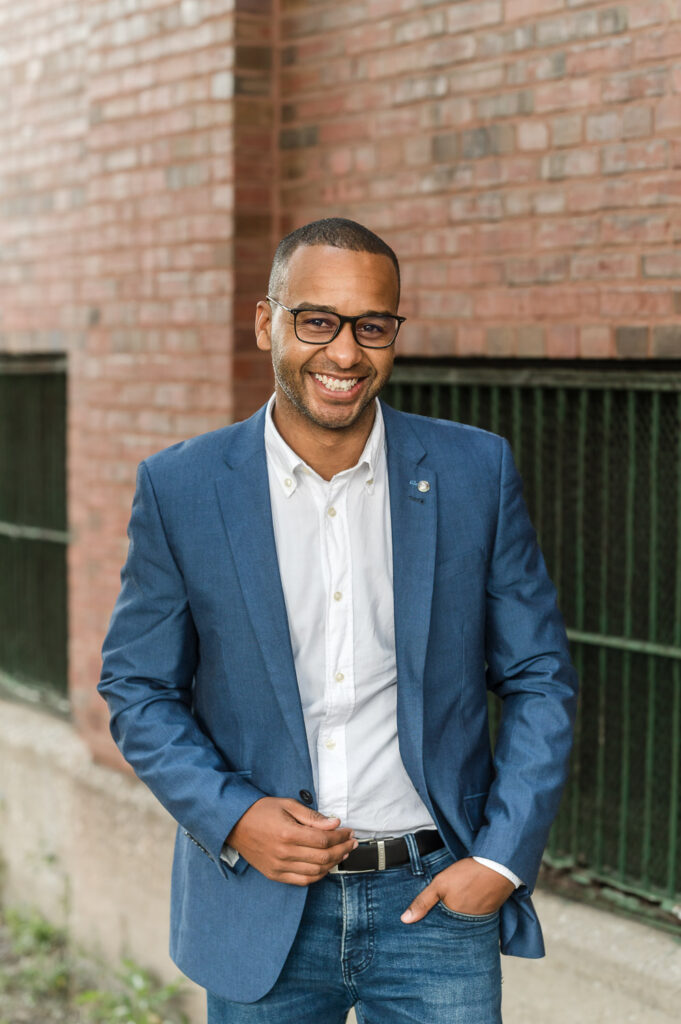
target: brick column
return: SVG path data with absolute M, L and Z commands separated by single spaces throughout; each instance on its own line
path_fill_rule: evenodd
M 119 570 L 128 548 L 125 534 L 138 460 L 180 439 L 222 426 L 233 418 L 232 373 L 234 266 L 234 69 L 235 21 L 231 0 L 145 4 L 144 9 L 126 16 L 118 6 L 89 0 L 81 14 L 87 24 L 85 100 L 87 131 L 80 161 L 84 198 L 78 230 L 79 275 L 74 285 L 73 314 L 82 330 L 82 343 L 71 351 L 70 365 L 69 485 L 71 526 L 74 536 L 70 552 L 70 679 L 74 717 L 100 760 L 118 760 L 109 736 L 107 712 L 95 689 L 100 667 L 100 648 L 119 585 Z

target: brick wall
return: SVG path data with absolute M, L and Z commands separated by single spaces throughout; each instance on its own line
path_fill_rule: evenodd
M 314 217 L 340 213 L 366 222 L 392 242 L 404 264 L 402 352 L 413 355 L 681 358 L 681 0 L 633 0 L 621 3 L 575 0 L 52 0 L 0 0 L 0 351 L 69 353 L 70 676 L 75 715 L 100 757 L 112 756 L 102 703 L 93 695 L 103 637 L 116 593 L 137 461 L 156 449 L 250 413 L 271 390 L 271 369 L 253 344 L 254 303 L 263 293 L 272 251 L 280 234 Z
M 355 217 L 384 234 L 404 260 L 404 325 L 401 350 L 412 355 L 603 357 L 681 357 L 681 255 L 681 4 L 676 0 L 634 0 L 622 3 L 567 0 L 466 0 L 444 3 L 379 0 L 316 3 L 282 0 L 281 204 L 284 229 L 333 212 Z
M 5 115 L 0 122 L 0 267 L 1 348 L 9 352 L 67 350 L 69 358 L 69 516 L 73 539 L 69 552 L 70 681 L 74 715 L 95 749 L 111 756 L 103 703 L 93 696 L 102 639 L 119 584 L 136 464 L 141 458 L 181 438 L 223 425 L 232 415 L 234 167 L 233 139 L 235 23 L 231 0 L 80 0 L 31 0 L 21 4 L 0 0 L 0 99 Z

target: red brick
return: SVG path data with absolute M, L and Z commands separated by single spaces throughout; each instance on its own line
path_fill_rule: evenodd
M 626 288 L 603 288 L 600 297 L 600 315 L 613 320 L 663 318 L 671 315 L 673 310 L 673 301 L 671 291 L 667 288 L 652 288 L 636 287 L 630 285 Z
M 485 331 L 482 327 L 473 325 L 460 326 L 458 333 L 457 352 L 458 356 L 478 356 L 486 354 L 486 342 Z
M 539 84 L 534 88 L 534 108 L 537 113 L 592 106 L 598 103 L 600 99 L 600 85 L 598 81 L 590 78 L 576 78 L 561 81 Z
M 681 125 L 681 95 L 669 95 L 656 103 L 654 108 L 655 128 L 656 132 L 661 132 L 678 129 Z
M 539 121 L 527 121 L 518 123 L 517 130 L 518 148 L 522 150 L 538 150 L 545 149 L 548 144 L 548 129 L 546 123 Z
M 545 354 L 545 329 L 537 325 L 519 326 L 516 333 L 516 349 L 518 357 L 533 358 L 543 357 Z
M 510 21 L 527 18 L 532 18 L 545 13 L 555 11 L 563 8 L 565 0 L 506 0 L 505 8 L 506 20 Z
M 577 357 L 579 353 L 579 338 L 577 326 L 569 324 L 557 324 L 548 326 L 546 340 L 546 355 L 550 357 L 572 359 Z
M 570 261 L 570 277 L 575 280 L 584 280 L 622 278 L 633 278 L 637 277 L 639 257 L 635 253 L 609 253 L 593 254 L 589 253 L 573 256 Z
M 643 276 L 649 278 L 661 277 L 666 278 L 677 277 L 681 277 L 681 251 L 676 249 L 672 250 L 654 252 L 643 256 Z
M 580 333 L 579 356 L 587 358 L 608 358 L 614 355 L 612 339 L 612 330 L 608 325 L 580 326 Z
M 649 332 L 647 326 L 622 326 L 615 329 L 615 347 L 616 355 L 621 358 L 645 358 L 648 354 L 648 336 Z
M 496 326 L 487 328 L 486 335 L 486 346 L 487 354 L 493 357 L 501 357 L 514 356 L 516 353 L 516 348 L 515 333 L 514 329 L 507 326 Z

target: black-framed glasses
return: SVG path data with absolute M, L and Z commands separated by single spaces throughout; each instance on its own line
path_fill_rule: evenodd
M 267 300 L 274 303 L 292 314 L 294 318 L 294 331 L 299 341 L 307 344 L 326 345 L 333 341 L 345 323 L 350 323 L 355 340 L 359 346 L 377 349 L 390 347 L 394 343 L 401 325 L 407 319 L 403 316 L 378 314 L 363 314 L 355 316 L 347 316 L 312 308 L 291 308 L 268 295 Z

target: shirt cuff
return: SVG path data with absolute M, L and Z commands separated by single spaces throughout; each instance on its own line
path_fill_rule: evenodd
M 228 866 L 233 868 L 240 856 L 237 850 L 233 848 L 225 842 L 221 850 L 220 857 Z
M 503 865 L 495 861 L 480 857 L 474 855 L 473 859 L 479 863 L 495 871 L 503 876 L 513 883 L 516 889 L 523 884 L 521 879 Z

